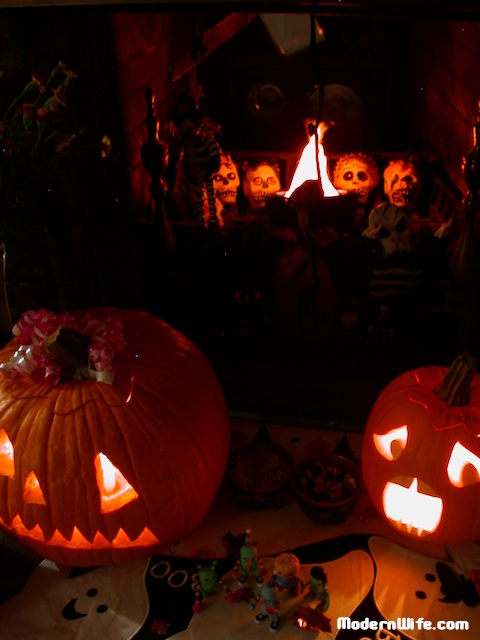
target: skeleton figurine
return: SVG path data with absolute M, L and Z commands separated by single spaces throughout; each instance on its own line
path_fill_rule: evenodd
M 335 167 L 333 179 L 334 186 L 338 189 L 357 195 L 359 202 L 365 204 L 371 191 L 378 185 L 379 179 L 377 167 L 372 159 L 361 153 L 342 156 L 337 162 Z
M 216 201 L 217 213 L 219 220 L 224 220 L 222 216 L 237 213 L 237 195 L 240 184 L 240 179 L 237 166 L 229 154 L 222 154 L 220 167 L 214 177 L 214 189 Z
M 361 224 L 365 214 L 365 208 L 374 189 L 378 186 L 379 180 L 378 170 L 374 161 L 370 158 L 361 153 L 356 154 L 350 154 L 339 158 L 335 166 L 333 181 L 334 186 L 340 191 L 355 195 L 358 199 L 358 205 L 355 218 L 356 227 L 360 230 Z
M 417 168 L 412 162 L 400 160 L 390 162 L 384 172 L 384 190 L 390 204 L 410 212 L 414 210 L 420 194 L 421 188 L 421 177 Z
M 368 221 L 368 226 L 362 234 L 366 237 L 379 240 L 383 248 L 383 254 L 385 257 L 397 252 L 402 252 L 411 253 L 414 249 L 412 233 L 409 221 L 404 210 L 392 204 L 382 203 L 370 213 Z
M 243 179 L 243 192 L 248 201 L 250 211 L 256 215 L 261 213 L 265 207 L 267 198 L 273 197 L 281 190 L 279 170 L 277 165 L 270 164 L 267 160 L 262 160 L 256 163 L 252 163 L 247 160 L 242 163 Z
M 205 219 L 204 210 L 206 201 L 208 213 L 208 224 L 213 230 L 218 229 L 219 224 L 215 200 L 214 185 L 214 175 L 220 169 L 221 155 L 220 147 L 214 136 L 221 129 L 207 117 L 200 112 L 198 105 L 192 96 L 187 93 L 181 96 L 170 118 L 179 137 L 183 153 L 181 163 L 181 167 L 190 189 L 194 191 L 195 205 L 195 214 L 197 226 L 202 229 L 205 225 Z

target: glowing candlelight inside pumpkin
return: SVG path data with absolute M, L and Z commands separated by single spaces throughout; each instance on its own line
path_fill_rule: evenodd
M 317 135 L 312 135 L 304 148 L 296 168 L 289 188 L 285 193 L 284 198 L 289 199 L 293 192 L 305 182 L 311 180 L 318 180 L 318 173 L 320 172 L 321 183 L 324 197 L 330 197 L 339 196 L 338 192 L 331 182 L 328 175 L 327 162 L 327 158 L 325 154 L 323 145 L 321 143 L 324 131 L 326 130 L 324 123 L 320 123 L 317 130 Z M 318 167 L 317 164 L 317 156 L 318 158 Z

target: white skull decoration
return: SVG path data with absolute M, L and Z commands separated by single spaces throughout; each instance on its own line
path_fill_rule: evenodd
M 420 193 L 421 183 L 420 175 L 418 169 L 413 163 L 407 161 L 399 160 L 390 162 L 384 172 L 384 190 L 390 203 L 396 206 L 410 211 L 414 209 Z
M 227 208 L 236 203 L 238 189 L 240 186 L 240 179 L 237 167 L 230 156 L 231 155 L 221 155 L 221 165 L 218 171 L 214 176 L 214 185 L 215 195 L 222 205 L 222 206 Z
M 361 153 L 341 157 L 337 162 L 334 171 L 333 183 L 336 188 L 356 195 L 361 203 L 366 203 L 370 193 L 378 184 L 379 180 L 378 171 L 374 161 Z
M 407 216 L 401 208 L 390 204 L 384 203 L 372 210 L 369 216 L 369 225 L 362 235 L 372 238 L 377 238 L 382 244 L 385 256 L 391 255 L 395 252 L 412 253 L 414 249 L 411 227 Z
M 267 160 L 263 160 L 252 165 L 249 161 L 245 161 L 242 166 L 244 174 L 243 181 L 243 190 L 252 212 L 265 207 L 267 198 L 275 196 L 277 192 L 281 190 L 279 175 L 279 170 L 277 166 L 270 164 Z

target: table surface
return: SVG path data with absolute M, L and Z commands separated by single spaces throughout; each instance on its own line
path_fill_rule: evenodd
M 350 584 L 341 583 L 354 566 L 358 568 L 350 579 L 358 598 L 369 592 L 370 609 L 382 610 L 384 619 L 400 599 L 403 603 L 402 579 L 407 582 L 412 578 L 398 576 L 406 570 L 423 576 L 435 572 L 438 561 L 451 568 L 453 559 L 461 556 L 466 547 L 433 545 L 397 534 L 371 509 L 366 494 L 361 497 L 353 513 L 341 524 L 320 524 L 307 517 L 293 499 L 279 507 L 264 511 L 247 509 L 235 500 L 228 485 L 224 483 L 204 520 L 191 534 L 164 549 L 162 554 L 129 566 L 113 566 L 97 569 L 88 574 L 71 571 L 63 576 L 62 569 L 39 560 L 4 538 L 0 538 L 0 640 L 42 640 L 48 628 L 48 640 L 90 640 L 92 633 L 104 640 L 152 640 L 159 637 L 180 640 L 203 640 L 197 625 L 216 625 L 219 640 L 250 640 L 268 632 L 267 626 L 249 624 L 253 619 L 246 603 L 224 606 L 222 593 L 206 604 L 206 611 L 194 616 L 191 607 L 193 596 L 190 580 L 175 586 L 175 576 L 192 578 L 199 564 L 207 565 L 216 559 L 218 573 L 230 583 L 233 563 L 226 540 L 241 536 L 250 528 L 260 557 L 270 566 L 276 554 L 293 551 L 299 555 L 303 571 L 319 561 L 329 569 L 333 616 L 344 600 Z M 362 433 L 354 431 L 343 432 L 322 427 L 255 422 L 249 419 L 232 418 L 232 449 L 254 439 L 259 429 L 267 429 L 273 441 L 287 449 L 295 461 L 322 449 L 348 448 L 356 459 L 361 458 Z M 66 632 L 64 614 L 60 625 L 52 608 L 53 594 L 60 600 L 67 598 L 68 589 L 78 589 L 94 575 L 110 588 L 110 596 L 119 602 L 108 610 L 116 615 L 105 628 L 88 628 L 90 615 L 68 623 L 70 631 Z M 480 606 L 467 608 L 456 595 L 442 613 L 444 619 L 468 619 L 480 630 Z M 278 634 L 279 638 L 307 640 L 317 637 L 309 631 L 295 629 L 291 623 L 284 622 Z M 331 634 L 318 633 L 318 638 L 374 638 L 374 631 L 362 634 L 334 629 Z M 438 640 L 435 636 L 415 631 L 382 636 L 393 639 Z M 403 605 L 402 615 L 413 616 L 424 610 L 418 598 Z M 471 567 L 480 569 L 480 545 L 468 545 Z M 447 639 L 478 640 L 471 632 L 445 633 Z M 423 615 L 440 616 L 439 612 L 429 604 Z M 68 601 L 79 607 L 81 600 L 75 593 Z M 130 615 L 121 615 L 121 607 L 130 607 Z M 221 625 L 235 624 L 235 629 L 227 631 Z M 247 636 L 238 630 L 249 623 Z M 48 609 L 50 618 L 39 624 Z M 456 593 L 460 592 L 460 581 L 456 578 Z M 71 636 L 71 624 L 79 625 Z M 43 603 L 49 592 L 49 607 Z M 289 612 L 293 605 L 282 604 Z M 438 609 L 438 596 L 433 602 Z M 218 637 L 209 633 L 210 640 Z

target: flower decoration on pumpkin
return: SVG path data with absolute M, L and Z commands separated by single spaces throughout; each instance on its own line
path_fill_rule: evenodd
M 105 159 L 111 152 L 111 141 L 106 135 L 97 143 L 90 140 L 87 128 L 78 126 L 72 104 L 72 87 L 79 76 L 60 60 L 45 82 L 36 74 L 32 73 L 31 79 L 16 98 L 10 103 L 0 123 L 0 212 L 4 227 L 7 223 L 5 215 L 20 208 L 24 215 L 29 203 L 34 203 L 39 189 L 49 187 L 49 181 L 56 177 L 59 168 L 66 157 L 78 152 L 82 149 L 91 149 Z
M 20 345 L 8 362 L 0 364 L 0 369 L 8 380 L 18 375 L 29 376 L 42 369 L 46 383 L 53 385 L 69 379 L 80 380 L 93 378 L 97 381 L 112 384 L 114 375 L 114 367 L 116 356 L 123 351 L 126 345 L 123 334 L 123 325 L 119 318 L 112 316 L 104 320 L 99 320 L 88 313 L 77 319 L 67 313 L 57 314 L 42 309 L 34 311 L 26 311 L 12 329 Z

